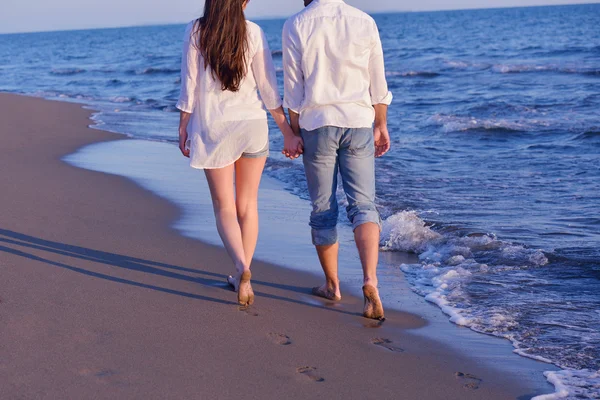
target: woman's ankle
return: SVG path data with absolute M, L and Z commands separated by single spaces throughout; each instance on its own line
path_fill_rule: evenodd
M 240 275 L 244 272 L 246 271 L 250 271 L 250 267 L 251 266 L 240 263 L 241 264 L 236 264 L 236 270 L 238 275 Z

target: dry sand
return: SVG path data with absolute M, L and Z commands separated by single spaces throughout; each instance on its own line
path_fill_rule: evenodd
M 386 310 L 387 320 L 382 325 L 361 318 L 362 300 L 346 295 L 341 303 L 335 304 L 310 296 L 310 288 L 321 283 L 316 277 L 259 262 L 253 265 L 254 306 L 246 309 L 238 307 L 235 295 L 224 281 L 233 268 L 223 249 L 180 236 L 168 226 L 179 216 L 179 209 L 122 178 L 68 166 L 59 159 L 87 144 L 124 137 L 88 128 L 90 112 L 76 105 L 0 93 L 0 399 L 227 399 L 231 398 L 306 399 L 503 399 L 530 398 L 532 389 L 513 376 L 501 374 L 439 344 L 409 332 L 426 322 L 418 316 Z

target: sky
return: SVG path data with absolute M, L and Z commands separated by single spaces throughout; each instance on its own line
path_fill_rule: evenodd
M 0 0 L 0 33 L 44 31 L 159 24 L 187 22 L 202 15 L 204 0 L 28 0 Z M 417 1 L 401 0 L 346 0 L 347 3 L 372 13 L 390 11 L 423 11 L 491 7 L 504 7 L 588 3 L 594 3 L 599 1 L 577 0 L 422 0 Z M 247 12 L 248 18 L 256 19 L 289 16 L 301 10 L 303 6 L 303 0 L 250 0 Z

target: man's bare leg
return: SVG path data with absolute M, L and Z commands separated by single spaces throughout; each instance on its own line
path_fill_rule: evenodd
M 338 262 L 339 242 L 332 245 L 315 246 L 319 257 L 319 259 L 325 275 L 326 283 L 320 287 L 314 288 L 312 292 L 316 295 L 327 298 L 331 300 L 341 300 L 341 296 L 338 273 Z
M 368 318 L 377 319 L 384 319 L 384 310 L 377 289 L 378 281 L 376 273 L 377 269 L 379 254 L 380 228 L 376 223 L 365 223 L 357 227 L 354 232 L 356 245 L 359 253 L 363 270 L 364 282 L 363 290 L 364 300 L 365 301 L 363 315 Z

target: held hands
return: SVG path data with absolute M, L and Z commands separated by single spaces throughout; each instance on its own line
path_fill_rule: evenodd
M 389 133 L 387 128 L 387 124 L 376 124 L 374 128 L 375 157 L 381 157 L 390 150 L 391 144 Z
M 186 145 L 188 137 L 187 129 L 180 129 L 179 132 L 179 148 L 181 152 L 184 156 L 189 158 L 190 156 L 190 150 L 186 149 Z
M 284 135 L 284 148 L 282 152 L 287 158 L 293 160 L 299 157 L 303 152 L 303 141 L 301 137 L 294 134 L 289 135 Z

